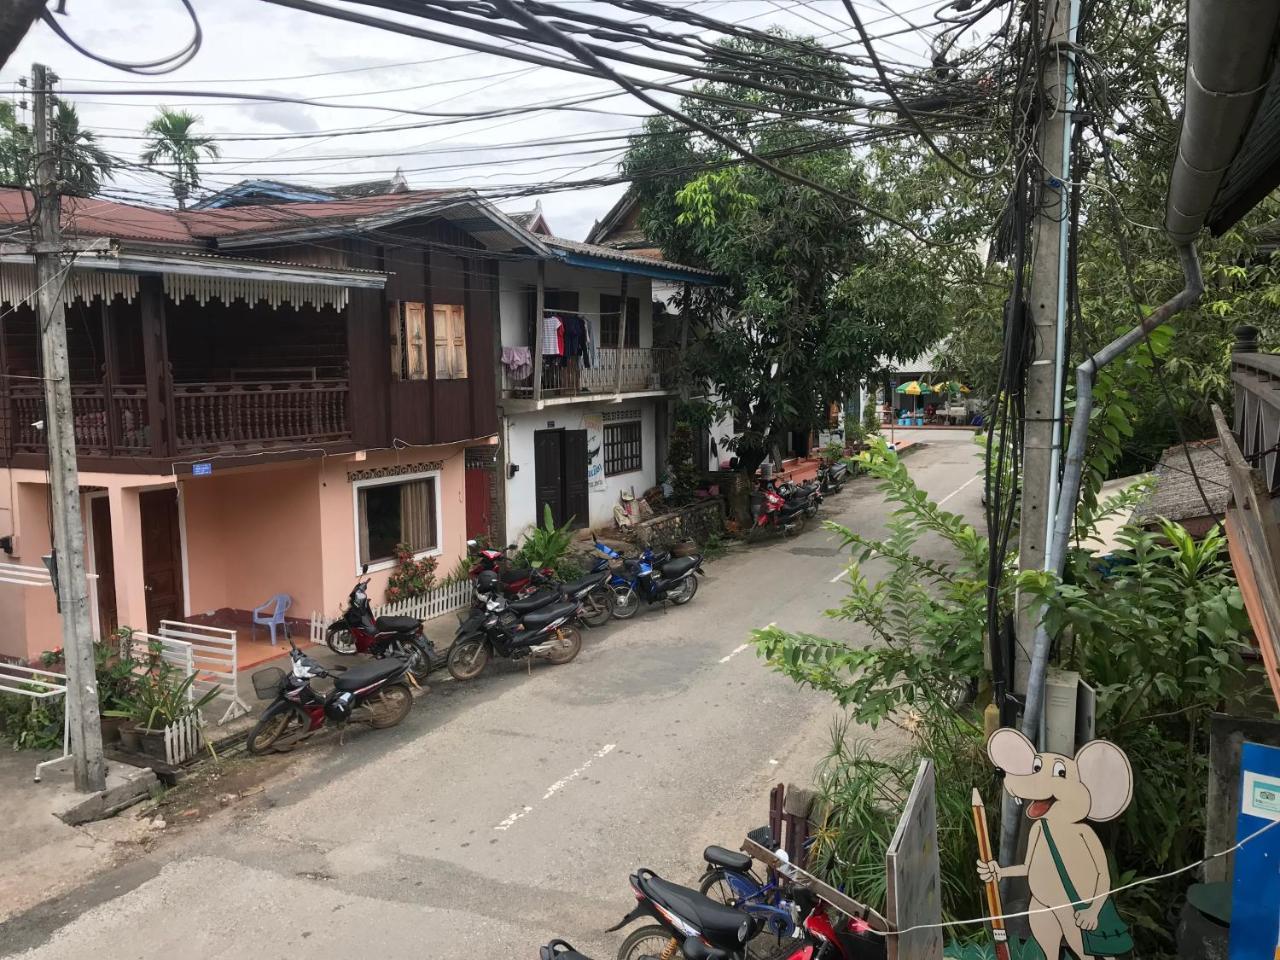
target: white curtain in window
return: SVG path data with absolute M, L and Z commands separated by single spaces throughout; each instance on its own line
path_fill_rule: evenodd
M 437 547 L 436 538 L 434 479 L 422 479 L 405 483 L 400 486 L 401 528 L 402 541 L 409 545 L 414 552 L 420 552 Z

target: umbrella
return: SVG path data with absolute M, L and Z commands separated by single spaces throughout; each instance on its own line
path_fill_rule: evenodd
M 896 389 L 896 393 L 912 396 L 928 395 L 934 392 L 932 387 L 927 383 L 919 381 L 910 381 L 899 385 Z
M 932 385 L 935 392 L 942 393 L 959 393 L 963 394 L 971 392 L 969 388 L 961 382 L 954 380 L 949 381 Z

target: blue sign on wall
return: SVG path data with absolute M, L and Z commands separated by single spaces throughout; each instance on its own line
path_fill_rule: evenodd
M 192 465 L 192 476 L 209 476 L 212 472 L 212 463 L 197 463 Z
M 1280 955 L 1280 825 L 1254 838 L 1235 853 L 1229 960 L 1273 960 Z M 1237 823 L 1237 843 L 1271 824 L 1280 823 L 1280 748 L 1245 742 L 1241 749 L 1241 803 Z

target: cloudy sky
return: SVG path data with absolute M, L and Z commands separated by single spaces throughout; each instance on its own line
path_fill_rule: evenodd
M 215 189 L 251 176 L 321 184 L 386 177 L 401 167 L 412 188 L 467 186 L 508 194 L 522 185 L 573 182 L 613 174 L 625 142 L 613 139 L 570 145 L 538 145 L 538 141 L 568 137 L 620 137 L 639 126 L 649 108 L 605 81 L 279 7 L 259 0 L 193 0 L 205 36 L 200 51 L 187 66 L 161 77 L 141 77 L 105 66 L 76 52 L 42 23 L 35 26 L 0 74 L 0 89 L 20 107 L 24 100 L 21 83 L 33 62 L 44 62 L 59 75 L 67 99 L 76 102 L 83 125 L 97 131 L 109 152 L 134 161 L 142 148 L 141 131 L 159 104 L 189 109 L 202 117 L 201 129 L 221 139 L 222 158 L 205 166 L 204 185 Z M 148 61 L 182 48 L 192 26 L 178 0 L 71 0 L 63 28 L 90 52 L 119 60 Z M 840 0 L 688 0 L 675 6 L 760 29 L 776 26 L 822 38 L 825 44 L 857 42 Z M 545 192 L 540 198 L 553 231 L 580 239 L 625 189 L 613 186 Z M 939 0 L 857 0 L 860 13 L 873 37 L 930 21 Z M 155 176 L 125 171 L 116 177 L 110 195 L 139 202 L 172 203 L 163 182 Z M 920 63 L 928 50 L 927 34 L 899 34 L 879 40 L 878 49 L 886 59 Z M 314 105 L 197 97 L 194 91 L 277 96 L 318 101 Z M 546 109 L 547 104 L 599 94 L 617 94 L 568 110 Z M 597 7 L 602 15 L 631 19 L 634 15 L 594 0 L 562 0 Z M 533 198 L 497 196 L 506 210 L 527 209 Z M 475 36 L 453 28 L 423 24 L 450 34 Z M 516 108 L 510 115 L 473 117 Z M 405 110 L 451 115 L 427 117 Z M 290 140 L 290 134 L 325 134 Z

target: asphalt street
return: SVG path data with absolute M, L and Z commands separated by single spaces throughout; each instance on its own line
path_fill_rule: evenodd
M 782 779 L 805 783 L 827 744 L 835 708 L 827 695 L 801 689 L 762 664 L 748 644 L 752 630 L 770 623 L 864 643 L 859 628 L 822 617 L 841 598 L 844 555 L 829 532 L 813 525 L 799 538 L 734 552 L 710 565 L 696 598 L 686 608 L 644 610 L 635 620 L 584 633 L 584 651 L 566 666 L 495 664 L 472 683 L 437 682 L 401 727 L 387 731 L 358 730 L 307 744 L 265 791 L 75 890 L 0 925 L 0 955 L 55 960 L 196 957 L 535 957 L 537 945 L 560 935 L 599 960 L 612 958 L 623 935 L 602 932 L 633 904 L 626 875 L 642 864 L 676 881 L 691 882 L 701 873 L 700 850 L 710 842 L 736 847 L 747 830 L 764 822 L 769 787 Z M 978 449 L 965 432 L 936 432 L 906 460 L 916 481 L 951 510 L 979 519 Z M 875 535 L 889 514 L 873 482 L 863 477 L 827 502 L 824 517 Z

